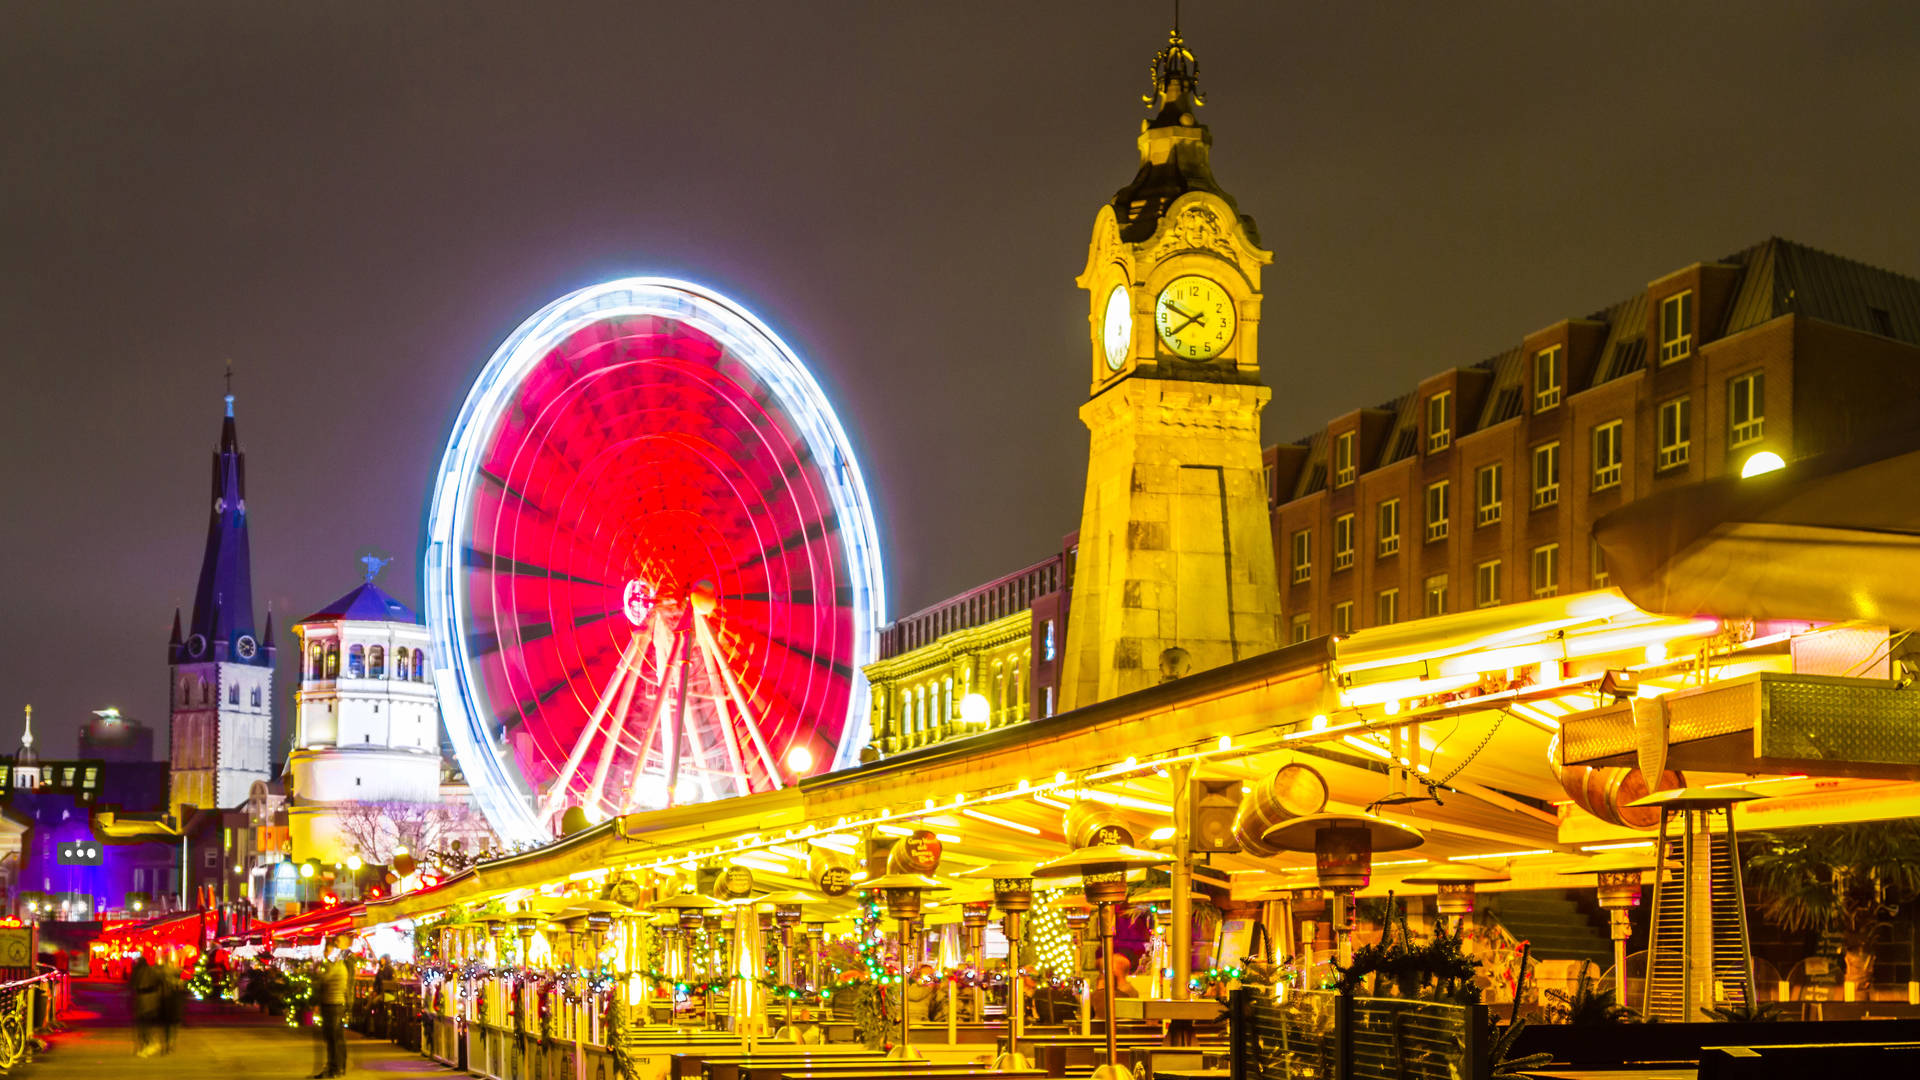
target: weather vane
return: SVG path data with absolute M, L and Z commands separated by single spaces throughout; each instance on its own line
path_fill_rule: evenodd
M 1156 53 L 1150 66 L 1153 90 L 1142 98 L 1144 105 L 1151 106 L 1170 104 L 1190 95 L 1194 106 L 1205 105 L 1205 96 L 1198 89 L 1199 65 L 1193 54 L 1185 45 L 1180 30 L 1179 1 L 1175 0 L 1173 24 L 1167 45 Z
M 370 553 L 360 556 L 359 561 L 364 565 L 367 584 L 371 584 L 386 564 L 391 563 L 392 559 L 384 559 L 377 555 Z

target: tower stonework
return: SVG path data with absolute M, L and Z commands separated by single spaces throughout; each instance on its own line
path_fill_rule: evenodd
M 1091 396 L 1079 412 L 1090 433 L 1090 452 L 1061 691 L 1062 709 L 1081 707 L 1277 648 L 1279 638 L 1279 599 L 1260 434 L 1260 414 L 1272 394 L 1261 378 L 1258 353 L 1262 269 L 1273 257 L 1261 247 L 1256 225 L 1214 181 L 1210 168 L 1211 132 L 1196 120 L 1198 66 L 1176 31 L 1153 67 L 1155 116 L 1142 124 L 1139 173 L 1096 216 L 1086 266 L 1076 283 L 1090 295 Z
M 213 809 L 233 808 L 248 799 L 254 782 L 270 780 L 274 648 L 271 614 L 263 631 L 256 632 L 251 603 L 250 555 L 243 455 L 239 450 L 232 395 L 228 394 L 220 444 L 213 457 L 209 532 L 189 626 L 184 636 L 177 612 L 169 647 L 171 810 L 179 816 L 185 806 Z

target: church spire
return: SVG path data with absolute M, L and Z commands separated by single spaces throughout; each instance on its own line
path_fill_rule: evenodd
M 229 370 L 220 442 L 213 456 L 209 528 L 187 639 L 174 651 L 174 662 L 221 661 L 263 664 L 271 661 L 254 636 L 250 571 L 250 550 L 245 497 L 244 455 L 239 448 Z
M 1149 123 L 1148 127 L 1193 126 L 1197 121 L 1192 110 L 1205 104 L 1205 98 L 1198 88 L 1199 64 L 1182 37 L 1179 24 L 1179 4 L 1175 1 L 1174 20 L 1167 45 L 1156 54 L 1150 66 L 1153 90 L 1142 98 L 1143 104 L 1159 108 L 1156 117 Z
M 32 707 L 29 703 L 25 708 L 25 718 L 20 750 L 15 761 L 20 764 L 28 764 L 38 759 L 33 747 L 34 737 L 31 729 Z

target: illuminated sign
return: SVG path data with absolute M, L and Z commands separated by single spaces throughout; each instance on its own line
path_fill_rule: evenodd
M 56 863 L 60 865 L 102 865 L 104 861 L 104 850 L 98 841 L 92 840 L 62 842 L 57 849 Z

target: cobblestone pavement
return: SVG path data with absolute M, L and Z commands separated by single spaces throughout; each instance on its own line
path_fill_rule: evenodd
M 179 1030 L 172 1053 L 142 1059 L 134 1056 L 134 1037 L 126 993 L 119 985 L 75 980 L 73 1010 L 64 1018 L 71 1031 L 49 1035 L 51 1046 L 31 1064 L 21 1066 L 12 1074 L 25 1080 L 283 1080 L 311 1077 L 323 1062 L 311 1030 L 291 1030 L 284 1022 L 238 1006 L 189 1003 L 185 1025 Z M 454 1073 L 391 1043 L 347 1033 L 350 1077 L 416 1080 L 453 1077 Z

